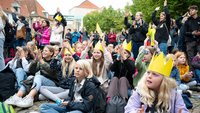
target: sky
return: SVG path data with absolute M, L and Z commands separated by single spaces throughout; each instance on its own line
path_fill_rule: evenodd
M 49 14 L 55 14 L 57 8 L 58 6 L 63 14 L 67 14 L 69 9 L 74 8 L 72 7 L 77 6 L 83 2 L 85 0 L 37 0 L 44 8 Z M 123 9 L 126 5 L 127 3 L 132 4 L 132 0 L 88 0 L 93 3 L 99 7 L 104 7 L 102 6 L 109 7 L 110 5 L 115 9 L 120 9 L 118 8 Z

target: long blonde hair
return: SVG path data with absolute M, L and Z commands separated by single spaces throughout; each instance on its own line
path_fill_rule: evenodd
M 93 77 L 93 73 L 89 62 L 88 61 L 83 59 L 84 60 L 79 60 L 75 63 L 81 66 L 80 67 L 85 71 L 85 77 L 88 78 L 92 78 Z
M 74 69 L 74 68 L 76 61 L 75 63 L 74 57 L 70 63 L 65 62 L 64 58 L 61 63 L 62 63 L 62 73 L 63 77 L 66 77 L 68 75 L 69 78 L 72 74 Z M 68 68 L 68 72 L 66 75 L 66 71 Z
M 152 90 L 147 87 L 146 82 L 147 73 L 145 73 L 139 82 L 137 88 L 141 96 L 140 101 L 145 104 L 149 106 L 153 106 L 155 100 L 157 99 L 157 102 L 155 108 L 160 112 L 169 112 L 171 108 L 170 102 L 171 96 L 171 90 L 176 88 L 177 84 L 176 86 L 176 81 L 174 79 L 167 77 L 164 76 L 159 89 L 158 94 L 157 94 Z

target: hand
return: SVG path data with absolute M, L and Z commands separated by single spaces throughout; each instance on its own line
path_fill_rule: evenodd
M 130 14 L 127 10 L 125 13 L 125 17 L 128 17 Z
M 149 39 L 148 36 L 144 41 L 144 47 L 146 48 L 147 47 L 147 43 Z
M 137 113 L 145 113 L 144 109 L 144 105 L 142 105 L 142 106 L 138 111 Z
M 164 1 L 164 6 L 167 6 L 167 0 Z
M 139 20 L 140 26 L 144 25 L 143 24 L 143 23 L 142 19 Z
M 198 31 L 196 30 L 192 32 L 192 36 L 193 35 L 197 36 L 198 35 Z
M 92 34 L 90 37 L 90 41 L 93 41 L 94 38 Z
M 156 7 L 155 10 L 155 11 L 159 11 L 160 9 L 160 7 Z
M 12 13 L 16 12 L 16 11 L 12 6 L 10 9 Z
M 70 101 L 64 101 L 63 100 L 62 105 L 67 106 L 69 102 Z
M 40 60 L 38 61 L 42 60 L 42 53 L 40 49 L 39 48 L 37 55 L 37 60 Z
M 24 50 L 23 50 L 19 53 L 21 53 L 20 56 L 21 59 L 25 57 L 26 57 L 25 54 Z
M 182 113 L 182 109 L 181 107 L 178 111 L 178 113 Z

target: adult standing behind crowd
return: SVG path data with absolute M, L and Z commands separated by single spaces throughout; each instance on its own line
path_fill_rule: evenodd
M 3 53 L 4 43 L 5 39 L 4 28 L 7 17 L 5 13 L 3 11 L 1 7 L 0 5 L 0 72 L 5 66 Z
M 189 10 L 190 17 L 188 19 L 185 23 L 185 35 L 186 49 L 188 57 L 189 62 L 189 66 L 192 59 L 196 54 L 197 52 L 197 49 L 200 49 L 200 39 L 199 41 L 200 37 L 200 18 L 197 13 L 198 13 L 198 7 L 195 5 L 193 5 L 188 8 Z
M 170 15 L 167 5 L 167 0 L 165 0 L 164 3 L 164 12 L 161 12 L 160 14 L 160 18 L 159 22 L 156 18 L 156 14 L 160 8 L 161 7 L 157 7 L 153 13 L 152 15 L 152 19 L 153 23 L 157 26 L 155 36 L 155 40 L 157 40 L 159 45 L 158 45 L 161 51 L 166 55 L 167 53 L 167 42 L 169 38 L 170 24 L 171 24 L 170 21 L 171 21 L 170 19 Z
M 143 19 L 143 15 L 142 12 L 137 12 L 134 18 L 132 15 L 133 24 L 132 22 L 132 24 L 128 23 L 128 16 L 131 14 L 127 13 L 125 14 L 124 23 L 125 24 L 128 29 L 129 27 L 129 34 L 128 34 L 129 36 L 132 40 L 133 45 L 132 49 L 133 55 L 134 53 L 134 58 L 138 57 L 137 56 L 139 47 L 143 45 L 143 42 L 146 38 L 146 34 L 148 31 L 148 26 Z

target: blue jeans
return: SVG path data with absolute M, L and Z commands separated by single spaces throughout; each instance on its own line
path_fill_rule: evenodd
M 158 45 L 161 52 L 162 51 L 166 56 L 167 52 L 167 43 L 161 43 Z
M 40 107 L 40 113 L 82 113 L 82 112 L 78 110 L 70 111 L 66 109 L 66 106 L 58 106 L 57 104 L 45 103 L 47 104 L 42 104 Z
M 17 84 L 18 82 L 17 86 L 18 84 L 18 89 L 22 86 L 21 81 L 25 80 L 27 77 L 27 75 L 23 68 L 17 68 L 17 69 L 13 71 L 15 71 L 15 75 L 17 79 Z
M 198 84 L 199 82 L 200 84 L 200 70 L 199 69 L 195 69 L 195 78 Z
M 0 71 L 4 69 L 5 65 L 3 52 L 4 46 L 5 38 L 0 38 Z
M 34 90 L 35 88 L 38 92 L 40 88 L 42 86 L 56 86 L 54 82 L 51 80 L 47 78 L 42 75 L 36 75 L 34 78 L 34 79 L 33 83 L 32 88 L 34 87 Z M 20 89 L 21 91 L 25 91 L 26 90 L 24 86 L 22 85 Z

